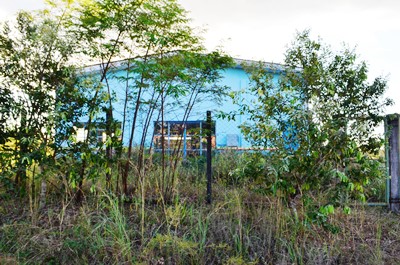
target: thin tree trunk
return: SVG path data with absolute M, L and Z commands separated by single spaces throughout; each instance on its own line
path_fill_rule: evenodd
M 158 94 L 157 98 L 154 100 L 155 92 L 154 92 L 150 101 L 149 109 L 147 114 L 143 129 L 142 138 L 141 140 L 139 153 L 138 158 L 138 171 L 142 171 L 141 170 L 144 165 L 144 150 L 145 142 L 146 140 L 149 127 L 150 127 L 151 119 L 153 117 L 154 111 L 156 108 L 156 104 L 160 98 L 161 94 Z
M 106 111 L 106 138 L 111 137 L 111 144 L 109 143 L 107 144 L 106 149 L 107 164 L 106 181 L 106 189 L 111 192 L 111 172 L 112 168 L 111 168 L 113 148 L 113 134 L 115 134 L 113 111 L 112 100 L 110 88 L 107 77 L 105 77 L 108 92 L 109 104 L 109 105 Z
M 128 60 L 125 83 L 125 97 L 123 111 L 122 131 L 121 138 L 121 144 L 117 150 L 118 170 L 118 172 L 116 180 L 116 188 L 115 190 L 116 194 L 120 194 L 120 189 L 119 185 L 120 177 L 123 178 L 124 174 L 124 167 L 121 159 L 122 157 L 123 148 L 124 142 L 125 129 L 127 117 L 127 109 L 129 98 L 129 84 L 130 64 L 130 60 Z
M 121 140 L 123 144 L 124 139 L 125 129 L 127 114 L 127 107 L 129 96 L 129 82 L 130 64 L 130 60 L 128 60 L 127 70 L 126 79 L 125 96 L 124 106 L 123 111 L 122 131 Z
M 137 117 L 139 113 L 140 102 L 141 98 L 141 94 L 143 89 L 144 79 L 144 75 L 142 72 L 141 77 L 141 79 L 139 85 L 139 90 L 137 96 L 133 120 L 130 137 L 129 142 L 127 157 L 127 161 L 125 162 L 125 166 L 123 171 L 122 180 L 122 187 L 124 195 L 127 195 L 127 180 L 129 172 L 130 166 L 130 160 L 132 155 L 133 141 L 134 137 L 134 133 L 136 125 Z M 144 63 L 146 63 L 148 59 L 148 55 L 150 50 L 150 45 L 148 45 L 146 53 L 144 59 Z
M 105 79 L 107 74 L 110 67 L 112 58 L 116 49 L 116 47 L 123 32 L 121 31 L 120 31 L 114 43 L 112 51 L 113 51 L 109 56 L 101 77 L 99 81 L 99 84 L 96 89 L 95 94 L 91 100 L 89 104 L 89 118 L 87 124 L 87 133 L 86 138 L 84 142 L 85 148 L 88 148 L 88 146 L 92 121 L 92 115 L 94 102 L 95 102 L 98 96 L 100 89 L 100 85 L 104 80 Z M 82 201 L 83 193 L 82 188 L 84 176 L 84 173 L 86 169 L 87 164 L 86 162 L 86 158 L 84 158 L 82 162 L 82 166 L 80 171 L 80 175 L 79 179 L 78 188 L 76 199 L 79 205 Z
M 43 209 L 45 207 L 46 203 L 46 197 L 47 187 L 47 183 L 45 179 L 42 179 L 41 186 L 39 205 L 39 209 Z
M 164 197 L 166 196 L 165 191 L 165 180 L 166 182 L 165 175 L 165 170 L 166 172 L 165 163 L 165 142 L 164 123 L 164 87 L 162 87 L 161 94 L 161 141 L 162 159 L 162 173 L 161 190 L 164 195 Z

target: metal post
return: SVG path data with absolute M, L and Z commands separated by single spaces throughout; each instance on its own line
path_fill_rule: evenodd
M 168 130 L 168 154 L 170 155 L 171 146 L 170 145 L 170 138 L 171 134 L 170 129 L 170 122 L 168 122 L 168 128 L 167 126 Z
M 203 131 L 202 128 L 203 130 L 202 126 L 203 122 L 200 122 L 200 131 L 199 142 L 200 140 L 199 149 L 200 147 L 199 155 L 202 156 L 203 152 L 202 136 Z
M 184 141 L 183 146 L 183 159 L 185 162 L 187 155 L 187 131 L 186 124 L 184 124 L 183 140 Z
M 212 157 L 212 146 L 211 142 L 212 132 L 212 128 L 211 111 L 207 111 L 207 120 L 206 124 L 207 132 L 207 151 L 206 155 L 207 161 L 207 167 L 206 171 L 207 179 L 207 204 L 210 204 L 212 200 L 212 161 L 211 163 Z
M 399 160 L 400 149 L 399 142 L 400 144 L 399 137 L 399 114 L 386 115 L 386 121 L 388 129 L 390 133 L 388 142 L 389 148 L 388 156 L 389 168 L 390 183 L 389 188 L 390 192 L 389 203 L 389 209 L 392 211 L 397 213 L 400 212 L 400 208 L 399 179 L 400 175 L 399 166 L 400 158 Z

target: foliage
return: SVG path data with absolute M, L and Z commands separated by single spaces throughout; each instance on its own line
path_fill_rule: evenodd
M 43 174 L 46 167 L 54 163 L 54 152 L 55 148 L 54 129 L 62 119 L 72 118 L 64 113 L 55 111 L 57 107 L 65 103 L 59 99 L 65 96 L 64 92 L 73 90 L 74 82 L 74 70 L 68 64 L 74 43 L 67 35 L 63 28 L 63 24 L 67 16 L 66 12 L 60 15 L 50 14 L 43 11 L 36 14 L 24 12 L 18 14 L 15 21 L 1 23 L 0 44 L 0 63 L 2 98 L 8 100 L 1 103 L 2 118 L 7 120 L 8 127 L 2 126 L 2 140 L 12 140 L 15 145 L 14 150 L 6 147 L 8 152 L 12 152 L 12 157 L 1 157 L 13 161 L 8 169 L 15 172 L 15 184 L 21 192 L 25 192 L 25 185 L 29 170 L 32 177 L 32 187 L 34 187 L 34 180 L 36 176 L 36 171 L 34 165 L 39 165 L 40 169 L 39 174 Z M 58 96 L 54 91 L 59 91 Z M 68 98 L 73 101 L 73 97 Z
M 11 97 L 12 93 L 9 88 L 6 88 L 0 87 L 0 139 L 0 144 L 4 145 L 7 140 L 8 136 L 8 131 L 6 126 L 8 119 L 9 121 L 12 117 L 12 99 Z
M 187 120 L 195 103 L 199 102 L 203 98 L 219 100 L 223 95 L 223 87 L 216 85 L 220 77 L 220 71 L 231 64 L 231 58 L 219 52 L 206 53 L 200 39 L 189 26 L 185 11 L 174 1 L 155 0 L 134 2 L 130 1 L 97 0 L 86 2 L 77 8 L 76 17 L 77 23 L 71 26 L 81 43 L 78 51 L 93 60 L 100 61 L 99 70 L 87 75 L 93 83 L 87 106 L 87 136 L 82 150 L 85 154 L 80 172 L 80 180 L 84 179 L 84 173 L 90 162 L 86 157 L 94 156 L 89 145 L 91 132 L 100 124 L 104 124 L 107 140 L 103 145 L 106 152 L 105 157 L 106 179 L 110 189 L 111 165 L 119 160 L 121 164 L 121 180 L 122 192 L 127 196 L 128 186 L 127 179 L 133 168 L 138 175 L 138 182 L 144 176 L 145 164 L 145 146 L 149 146 L 149 129 L 154 121 L 163 121 L 166 112 L 176 109 L 183 109 L 182 121 Z M 163 166 L 160 180 L 162 192 L 170 198 L 175 181 L 175 172 L 181 155 L 180 146 L 168 158 L 162 153 Z M 119 102 L 124 102 L 122 122 L 118 124 L 114 117 L 114 113 L 120 111 L 115 106 Z M 134 139 L 140 138 L 138 158 L 131 166 L 134 150 Z M 122 141 L 128 142 L 126 160 L 122 159 Z M 129 58 L 120 65 L 114 65 L 112 61 L 121 58 Z M 116 84 L 125 88 L 125 95 L 114 89 Z M 125 73 L 121 75 L 120 69 L 124 69 Z M 170 167 L 165 166 L 168 159 Z M 116 128 L 122 124 L 120 131 Z M 114 150 L 118 151 L 113 157 Z
M 214 155 L 213 168 L 213 177 L 218 180 L 223 182 L 227 185 L 245 185 L 250 183 L 254 184 L 255 183 L 261 184 L 260 181 L 264 184 L 265 170 L 267 163 L 265 157 L 261 153 L 257 152 L 243 153 L 239 153 L 235 151 L 228 151 L 230 150 Z
M 266 190 L 284 198 L 289 202 L 304 201 L 314 197 L 321 193 L 327 194 L 326 199 L 320 202 L 313 202 L 319 205 L 346 205 L 351 197 L 365 201 L 365 190 L 371 180 L 386 177 L 381 163 L 370 156 L 379 152 L 384 141 L 373 132 L 383 119 L 382 112 L 385 107 L 391 105 L 393 101 L 382 98 L 386 88 L 386 80 L 379 77 L 369 84 L 367 66 L 365 62 L 358 62 L 355 52 L 346 48 L 342 51 L 335 53 L 318 41 L 311 40 L 307 31 L 298 35 L 294 43 L 286 52 L 286 66 L 282 69 L 276 69 L 271 72 L 263 63 L 247 67 L 252 82 L 248 92 L 253 96 L 252 104 L 241 104 L 239 96 L 233 95 L 234 100 L 240 104 L 240 113 L 248 115 L 250 122 L 243 125 L 242 130 L 248 140 L 254 145 L 271 149 L 265 153 L 264 179 Z M 274 74 L 280 71 L 284 73 L 278 76 Z
M 0 124 L 0 143 L 10 142 L 2 148 L 1 162 L 4 168 L 1 179 L 8 188 L 13 183 L 25 192 L 26 180 L 30 179 L 31 193 L 35 194 L 35 183 L 40 180 L 45 184 L 45 174 L 62 170 L 63 179 L 77 191 L 77 200 L 81 201 L 84 181 L 105 178 L 108 189 L 112 189 L 111 178 L 118 174 L 122 177 L 116 179 L 115 192 L 127 194 L 129 185 L 138 186 L 145 169 L 145 154 L 149 141 L 149 128 L 153 122 L 163 120 L 166 112 L 175 109 L 183 109 L 182 121 L 187 120 L 195 104 L 204 100 L 219 102 L 225 94 L 225 87 L 217 84 L 222 70 L 232 64 L 231 58 L 219 51 L 206 53 L 201 41 L 189 25 L 185 10 L 175 1 L 153 0 L 149 1 L 109 0 L 71 1 L 65 0 L 48 1 L 48 8 L 35 13 L 21 12 L 15 21 L 4 22 L 0 39 L 0 65 L 2 72 L 0 85 L 1 121 L 13 121 L 12 126 Z M 177 166 L 181 159 L 181 145 L 169 156 L 162 154 L 163 165 L 160 179 L 163 195 L 171 197 L 175 184 Z M 134 142 L 138 133 L 141 137 L 137 158 L 133 162 Z M 121 101 L 124 105 L 122 122 L 116 120 L 114 114 L 120 110 Z M 79 127 L 85 127 L 83 141 L 75 138 Z M 97 129 L 104 129 L 107 139 L 98 141 Z M 70 65 L 82 66 L 93 62 L 97 63 L 93 72 L 91 67 L 78 69 Z M 138 173 L 137 183 L 127 183 L 128 175 Z M 129 143 L 125 159 L 122 144 L 124 138 Z M 125 94 L 115 90 L 116 84 L 125 87 Z M 120 58 L 128 58 L 122 63 L 113 63 Z M 121 77 L 121 68 L 127 74 Z M 67 170 L 64 163 L 70 166 Z M 119 167 L 112 167 L 117 163 Z

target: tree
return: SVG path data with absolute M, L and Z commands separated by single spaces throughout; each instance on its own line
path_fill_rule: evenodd
M 142 173 L 145 145 L 148 129 L 155 111 L 156 122 L 162 122 L 159 124 L 164 124 L 164 113 L 177 111 L 183 124 L 187 122 L 195 106 L 200 103 L 205 101 L 218 103 L 227 96 L 227 90 L 226 86 L 218 84 L 222 71 L 233 64 L 233 60 L 229 56 L 225 55 L 221 52 L 214 52 L 207 54 L 201 54 L 196 51 L 180 51 L 156 59 L 152 62 L 156 65 L 150 84 L 152 94 L 151 98 L 144 108 L 147 112 L 146 120 L 142 134 L 138 159 L 138 171 Z M 161 193 L 165 199 L 172 199 L 176 182 L 176 172 L 179 163 L 182 157 L 183 139 L 184 129 L 182 128 L 182 136 L 180 140 L 173 150 L 169 150 L 169 154 L 165 154 L 165 140 L 166 132 L 161 125 L 161 147 L 162 173 L 159 180 Z
M 350 195 L 365 201 L 365 189 L 371 179 L 384 176 L 380 162 L 371 159 L 371 154 L 377 154 L 383 143 L 383 139 L 374 133 L 375 128 L 383 121 L 383 109 L 392 104 L 391 100 L 383 98 L 386 87 L 386 80 L 380 77 L 374 79 L 372 83 L 368 82 L 368 68 L 365 62 L 359 61 L 355 51 L 345 48 L 341 51 L 335 53 L 319 41 L 311 40 L 307 31 L 298 34 L 293 45 L 286 51 L 284 71 L 278 81 L 265 68 L 263 64 L 247 67 L 252 84 L 249 91 L 254 97 L 252 104 L 240 105 L 240 111 L 249 115 L 250 122 L 243 125 L 243 132 L 254 145 L 275 149 L 266 156 L 270 164 L 265 166 L 265 179 L 266 189 L 290 201 L 301 198 L 303 203 L 319 194 L 323 193 L 327 195 L 325 201 L 313 202 L 321 206 L 346 204 Z M 235 101 L 239 102 L 239 97 L 235 97 Z
M 145 146 L 148 142 L 149 128 L 153 121 L 163 121 L 165 112 L 175 107 L 184 109 L 182 121 L 187 120 L 195 103 L 203 97 L 218 99 L 225 95 L 223 87 L 217 85 L 222 70 L 231 64 L 231 58 L 219 52 L 206 53 L 200 39 L 188 24 L 186 13 L 175 0 L 132 1 L 128 0 L 93 0 L 85 1 L 56 0 L 48 2 L 50 8 L 36 13 L 20 13 L 16 23 L 5 23 L 0 38 L 0 67 L 3 72 L 0 84 L 1 120 L 16 119 L 15 127 L 0 126 L 2 137 L 12 137 L 15 141 L 14 158 L 17 162 L 15 168 L 11 159 L 8 164 L 16 173 L 15 181 L 18 186 L 25 187 L 20 182 L 37 173 L 36 166 L 40 168 L 40 173 L 56 171 L 61 175 L 64 182 L 72 186 L 78 202 L 82 200 L 82 188 L 84 180 L 105 178 L 107 189 L 111 192 L 111 179 L 116 161 L 121 170 L 122 190 L 127 195 L 129 173 L 134 165 L 136 169 L 135 176 L 139 181 L 144 178 Z M 163 183 L 165 182 L 166 168 L 171 179 L 168 183 L 174 183 L 175 173 L 180 156 L 179 148 L 169 159 L 170 168 L 163 167 Z M 114 115 L 116 108 L 114 103 L 118 100 L 124 101 L 122 133 L 118 128 L 121 121 L 116 121 Z M 117 80 L 125 85 L 125 98 L 117 98 L 113 86 Z M 85 136 L 83 141 L 76 141 L 76 126 L 85 126 Z M 106 141 L 98 143 L 96 132 L 98 126 L 106 130 Z M 89 62 L 99 63 L 99 71 L 89 71 L 83 66 Z M 138 159 L 133 162 L 134 141 L 140 138 Z M 120 137 L 129 135 L 127 152 L 125 158 Z M 163 152 L 162 159 L 165 166 L 167 157 Z M 121 69 L 127 73 L 123 78 L 120 74 Z M 116 63 L 119 58 L 130 58 Z M 170 188 L 162 189 L 170 191 L 173 184 L 168 184 Z M 72 66 L 81 64 L 82 68 Z M 117 180 L 117 191 L 119 182 L 119 174 Z M 124 133 L 127 128 L 130 132 Z
M 188 23 L 185 10 L 180 7 L 176 1 L 164 0 L 139 1 L 119 0 L 92 0 L 82 2 L 77 5 L 67 30 L 73 33 L 77 42 L 75 54 L 83 55 L 92 61 L 100 62 L 100 70 L 90 73 L 82 73 L 80 79 L 82 84 L 86 82 L 88 86 L 87 100 L 84 108 L 86 136 L 84 142 L 69 144 L 80 149 L 82 161 L 79 172 L 74 172 L 73 176 L 78 188 L 77 199 L 82 197 L 81 189 L 84 179 L 91 176 L 90 172 L 95 172 L 94 167 L 104 168 L 107 187 L 111 191 L 112 164 L 117 161 L 121 168 L 122 192 L 127 195 L 128 183 L 128 176 L 134 164 L 139 180 L 144 174 L 144 154 L 149 134 L 149 127 L 153 121 L 164 118 L 163 112 L 181 98 L 197 91 L 187 107 L 191 109 L 200 90 L 202 95 L 207 93 L 221 96 L 225 93 L 217 93 L 209 87 L 214 87 L 219 77 L 218 71 L 229 65 L 231 58 L 217 52 L 206 54 L 199 37 L 195 35 Z M 105 128 L 107 139 L 104 144 L 98 143 L 96 147 L 107 152 L 93 152 L 93 143 L 96 142 L 95 127 L 100 125 Z M 115 107 L 113 103 L 118 100 L 124 100 L 123 121 L 114 120 Z M 116 80 L 125 85 L 125 98 L 116 98 L 113 86 Z M 141 138 L 139 145 L 137 164 L 131 163 L 134 150 L 135 138 Z M 121 138 L 128 136 L 128 145 L 126 159 L 124 158 Z M 126 61 L 116 66 L 113 62 L 118 59 L 129 57 Z M 120 135 L 117 128 L 122 122 L 123 127 Z M 119 175 L 115 189 L 119 189 Z M 127 74 L 120 76 L 122 68 Z M 189 110 L 183 119 L 187 121 Z M 180 160 L 178 154 L 174 160 Z M 145 119 L 139 119 L 144 114 Z M 126 134 L 125 129 L 131 130 Z M 93 174 L 97 178 L 100 174 Z
M 63 103 L 57 100 L 55 91 L 62 87 L 73 87 L 73 83 L 65 80 L 73 80 L 70 75 L 74 72 L 68 64 L 73 48 L 74 41 L 68 37 L 63 29 L 63 24 L 68 16 L 69 4 L 66 2 L 61 9 L 61 13 L 53 13 L 46 11 L 35 13 L 20 12 L 17 16 L 16 21 L 2 22 L 0 36 L 0 85 L 7 93 L 9 102 L 2 102 L 2 109 L 7 109 L 14 121 L 12 126 L 5 128 L 8 139 L 12 139 L 15 144 L 13 160 L 15 161 L 14 169 L 16 173 L 15 184 L 22 193 L 25 192 L 28 170 L 32 180 L 31 185 L 34 197 L 35 180 L 46 173 L 46 166 L 54 162 L 55 153 L 54 130 L 60 113 L 55 111 L 56 106 Z M 41 184 L 45 185 L 45 181 Z

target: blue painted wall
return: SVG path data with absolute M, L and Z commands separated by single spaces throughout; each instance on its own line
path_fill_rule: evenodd
M 218 105 L 214 102 L 205 100 L 195 105 L 188 120 L 192 121 L 199 120 L 205 120 L 206 110 L 211 110 L 213 114 L 213 118 L 216 122 L 216 142 L 217 148 L 222 148 L 227 146 L 228 142 L 232 143 L 231 138 L 237 139 L 237 147 L 250 147 L 250 143 L 244 139 L 239 127 L 242 123 L 248 120 L 245 115 L 238 115 L 234 121 L 230 120 L 217 118 L 214 114 L 221 111 L 226 112 L 236 111 L 238 108 L 232 101 L 231 97 L 226 97 L 222 104 Z M 126 83 L 117 77 L 125 77 L 127 72 L 122 68 L 115 72 L 108 77 L 108 82 L 112 90 L 115 95 L 115 99 L 113 103 L 113 112 L 114 118 L 118 121 L 122 121 L 125 95 L 125 89 Z M 220 74 L 223 76 L 219 83 L 220 85 L 224 85 L 230 88 L 228 92 L 235 91 L 245 91 L 249 88 L 250 82 L 248 74 L 238 65 L 234 67 L 225 70 Z M 133 109 L 134 106 L 129 106 L 128 117 L 125 127 L 123 139 L 124 139 L 124 145 L 127 146 L 129 139 L 132 125 Z M 181 121 L 183 116 L 183 109 L 177 109 L 171 110 L 166 109 L 164 121 Z M 143 111 L 139 115 L 135 132 L 134 145 L 138 145 L 140 142 L 143 123 L 145 116 Z M 154 128 L 154 122 L 157 118 L 155 114 L 150 125 L 147 135 L 146 145 L 150 145 L 152 139 Z M 250 103 L 252 95 L 243 94 L 244 102 Z M 274 73 L 274 79 L 277 80 L 279 73 Z

